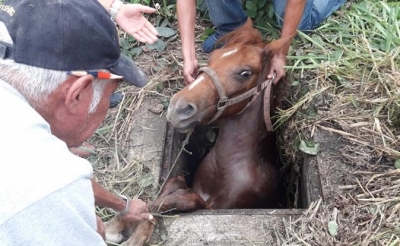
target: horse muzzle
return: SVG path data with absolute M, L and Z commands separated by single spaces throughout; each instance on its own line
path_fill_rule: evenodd
M 171 123 L 178 131 L 183 132 L 187 132 L 191 129 L 195 127 L 199 122 L 199 121 L 200 120 L 196 119 L 197 107 L 195 104 L 189 103 L 179 103 L 179 100 L 177 103 L 173 103 L 172 99 L 171 102 L 168 108 L 166 117 L 167 121 Z

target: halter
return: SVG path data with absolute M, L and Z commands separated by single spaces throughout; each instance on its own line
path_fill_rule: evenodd
M 273 127 L 271 122 L 270 113 L 270 103 L 269 97 L 271 93 L 271 88 L 272 82 L 275 77 L 275 73 L 273 79 L 266 80 L 262 83 L 240 95 L 229 99 L 226 95 L 225 91 L 217 75 L 213 69 L 209 67 L 203 67 L 199 69 L 198 74 L 201 72 L 205 72 L 210 78 L 214 85 L 217 90 L 220 99 L 217 103 L 217 111 L 208 123 L 208 124 L 213 122 L 222 114 L 226 107 L 236 104 L 250 97 L 252 97 L 245 107 L 237 114 L 239 114 L 246 110 L 264 89 L 267 88 L 264 98 L 264 120 L 266 125 L 267 131 L 273 131 Z

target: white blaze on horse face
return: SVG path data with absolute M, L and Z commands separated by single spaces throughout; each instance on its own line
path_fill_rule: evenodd
M 236 53 L 237 52 L 237 48 L 233 49 L 235 50 L 228 51 L 223 54 L 222 54 L 221 58 L 227 57 Z
M 188 90 L 191 90 L 192 89 L 198 84 L 204 80 L 204 76 L 202 75 L 201 75 L 189 85 Z

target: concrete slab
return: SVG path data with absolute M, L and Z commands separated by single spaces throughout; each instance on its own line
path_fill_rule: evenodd
M 167 133 L 167 125 L 165 117 L 162 113 L 162 105 L 159 98 L 154 96 L 146 96 L 141 105 L 135 113 L 134 118 L 133 127 L 130 134 L 130 137 L 132 145 L 129 150 L 127 159 L 132 163 L 138 162 L 142 163 L 151 169 L 154 178 L 153 183 L 153 193 L 156 193 L 158 190 L 160 178 L 162 163 L 164 159 L 164 149 Z M 161 107 L 161 111 L 159 113 L 153 109 L 158 108 Z
M 284 220 L 288 222 L 299 217 L 303 210 L 244 210 L 239 210 L 198 211 L 194 213 L 187 214 L 183 214 L 174 217 L 164 218 L 158 222 L 158 227 L 152 237 L 151 243 L 160 243 L 167 246 L 186 245 L 196 246 L 205 245 L 231 246 L 236 245 L 276 245 L 279 240 L 276 236 L 277 230 L 281 231 L 285 228 Z

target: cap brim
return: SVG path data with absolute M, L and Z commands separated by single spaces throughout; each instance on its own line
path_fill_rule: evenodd
M 146 85 L 148 81 L 146 76 L 144 72 L 140 69 L 129 59 L 121 54 L 121 55 L 116 65 L 108 69 L 113 73 L 123 76 L 125 81 L 138 87 L 142 87 Z

